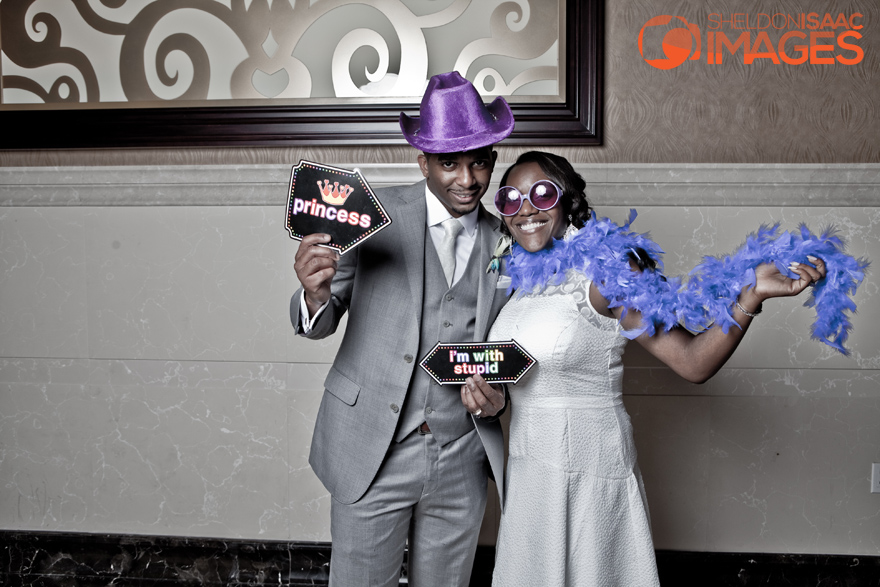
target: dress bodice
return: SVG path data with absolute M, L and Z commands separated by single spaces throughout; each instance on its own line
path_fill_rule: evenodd
M 498 316 L 489 335 L 490 340 L 515 339 L 537 360 L 537 364 L 511 389 L 516 405 L 525 406 L 537 402 L 544 406 L 553 403 L 560 407 L 576 407 L 580 404 L 606 405 L 620 401 L 623 368 L 622 357 L 627 339 L 621 335 L 621 328 L 617 320 L 598 314 L 589 301 L 590 280 L 576 271 L 569 271 L 563 284 L 549 286 L 539 293 L 520 296 L 515 294 Z

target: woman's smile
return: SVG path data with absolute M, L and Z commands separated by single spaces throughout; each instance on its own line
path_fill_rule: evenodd
M 521 232 L 527 233 L 531 233 L 548 224 L 550 222 L 546 220 L 544 221 L 530 221 L 518 224 L 517 226 Z

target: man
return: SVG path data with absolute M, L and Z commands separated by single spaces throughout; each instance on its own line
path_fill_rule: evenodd
M 291 320 L 298 333 L 313 339 L 332 335 L 343 313 L 350 312 L 341 346 L 327 378 L 311 447 L 310 464 L 331 494 L 331 586 L 397 585 L 405 547 L 409 543 L 409 583 L 417 587 L 468 585 L 478 534 L 485 507 L 488 464 L 503 496 L 503 442 L 497 416 L 505 406 L 505 395 L 478 376 L 462 387 L 437 385 L 417 364 L 438 341 L 482 341 L 507 296 L 495 273 L 486 270 L 499 235 L 499 222 L 478 203 L 487 190 L 497 155 L 492 146 L 509 135 L 515 123 L 508 104 L 500 97 L 487 107 L 473 86 L 456 72 L 432 76 L 421 103 L 419 119 L 401 114 L 400 125 L 408 143 L 422 151 L 417 158 L 425 180 L 414 185 L 382 189 L 377 195 L 394 222 L 342 257 L 318 244 L 329 242 L 327 234 L 305 236 L 296 255 L 295 269 L 302 286 L 291 299 Z

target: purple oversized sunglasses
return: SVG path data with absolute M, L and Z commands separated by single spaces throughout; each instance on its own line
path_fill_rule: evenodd
M 544 179 L 536 182 L 530 187 L 527 194 L 523 194 L 513 186 L 503 186 L 495 194 L 494 203 L 497 210 L 502 216 L 512 216 L 518 213 L 522 206 L 523 201 L 527 199 L 534 208 L 543 211 L 553 208 L 559 201 L 563 193 L 563 189 L 550 180 Z

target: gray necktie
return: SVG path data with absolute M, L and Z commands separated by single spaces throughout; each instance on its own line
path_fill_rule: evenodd
M 449 286 L 453 285 L 453 280 L 455 269 L 455 243 L 457 235 L 464 227 L 457 218 L 451 217 L 441 223 L 445 233 L 438 253 L 441 264 Z

